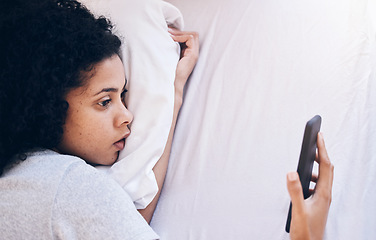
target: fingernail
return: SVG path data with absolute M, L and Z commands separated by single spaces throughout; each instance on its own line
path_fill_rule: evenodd
M 289 172 L 287 175 L 288 180 L 291 181 L 296 181 L 298 179 L 298 175 L 297 172 Z

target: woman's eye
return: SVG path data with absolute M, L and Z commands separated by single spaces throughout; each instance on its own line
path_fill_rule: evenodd
M 121 98 L 123 102 L 124 104 L 125 102 L 125 97 L 127 90 L 128 89 L 124 89 L 122 93 L 121 94 Z
M 99 105 L 106 108 L 107 106 L 108 108 L 109 103 L 110 105 L 111 99 L 107 99 L 98 103 Z
M 124 98 L 126 93 L 128 90 L 126 89 L 125 88 L 121 94 L 121 97 Z

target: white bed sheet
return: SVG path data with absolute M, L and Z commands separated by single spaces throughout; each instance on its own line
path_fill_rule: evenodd
M 299 155 L 305 122 L 318 113 L 323 117 L 322 127 L 330 157 L 335 166 L 332 207 L 329 214 L 325 239 L 376 239 L 376 39 L 375 27 L 376 7 L 375 0 L 294 0 L 290 1 L 274 0 L 169 0 L 183 12 L 186 29 L 199 31 L 201 50 L 199 60 L 187 87 L 184 104 L 180 113 L 174 139 L 170 162 L 163 191 L 151 225 L 163 239 L 289 239 L 284 230 L 289 201 L 285 177 L 287 172 L 295 170 Z

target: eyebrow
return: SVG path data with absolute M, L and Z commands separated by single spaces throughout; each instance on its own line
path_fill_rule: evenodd
M 103 88 L 102 90 L 95 94 L 93 95 L 96 96 L 102 93 L 103 92 L 118 92 L 119 89 L 117 88 Z M 123 88 L 122 90 L 123 92 L 126 88 L 127 83 L 127 79 L 125 79 L 125 83 Z
M 103 89 L 94 95 L 95 96 L 96 96 L 102 93 L 103 92 L 118 92 L 118 88 L 103 88 Z

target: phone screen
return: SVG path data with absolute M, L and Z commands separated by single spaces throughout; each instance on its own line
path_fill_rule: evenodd
M 310 195 L 309 191 L 309 187 L 312 176 L 313 165 L 315 160 L 316 155 L 317 143 L 317 135 L 320 130 L 321 124 L 321 116 L 317 115 L 307 122 L 305 129 L 301 150 L 298 165 L 297 171 L 300 179 L 303 191 L 304 199 L 308 198 Z M 291 215 L 291 211 L 292 205 L 290 201 L 290 205 L 285 229 L 287 233 L 290 231 Z

